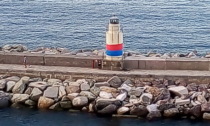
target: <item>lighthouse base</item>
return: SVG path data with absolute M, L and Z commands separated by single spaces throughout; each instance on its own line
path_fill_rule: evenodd
M 122 60 L 118 61 L 117 61 L 103 60 L 102 65 L 102 69 L 107 70 L 117 70 L 115 71 L 119 70 L 123 70 L 123 61 Z

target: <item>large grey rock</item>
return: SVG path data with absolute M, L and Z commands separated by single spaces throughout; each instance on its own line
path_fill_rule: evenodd
M 72 108 L 72 102 L 70 101 L 61 101 L 60 104 L 61 108 L 65 109 L 69 109 Z
M 44 92 L 43 96 L 49 98 L 57 98 L 58 96 L 58 87 L 48 87 Z
M 50 85 L 60 85 L 58 84 L 62 83 L 62 81 L 58 79 L 48 79 L 47 83 Z
M 100 88 L 98 87 L 93 86 L 90 90 L 91 94 L 92 93 L 96 96 L 98 96 L 100 92 Z
M 121 79 L 117 76 L 114 76 L 107 81 L 112 87 L 117 88 L 121 86 L 122 84 L 122 83 Z
M 44 90 L 49 86 L 47 83 L 47 82 L 42 81 L 39 81 L 35 82 L 31 82 L 29 85 L 29 87 L 36 88 L 38 88 L 43 91 Z
M 52 99 L 41 96 L 38 101 L 38 108 L 43 109 L 48 109 L 52 104 L 53 106 L 54 100 Z
M 187 89 L 190 91 L 197 91 L 198 89 L 198 85 L 196 83 L 192 83 L 187 85 Z
M 127 92 L 124 92 L 120 94 L 116 97 L 117 100 L 124 101 L 127 97 Z
M 152 119 L 161 118 L 162 115 L 161 115 L 160 111 L 153 111 L 155 112 L 151 112 L 147 115 L 147 119 L 152 120 Z
M 43 92 L 38 88 L 33 88 L 33 89 L 30 95 L 31 97 L 30 98 L 35 101 L 39 101 L 37 100 L 42 96 Z
M 140 117 L 146 117 L 148 113 L 148 111 L 146 107 L 142 105 L 140 105 L 136 107 L 131 107 L 130 114 L 132 115 L 136 115 Z
M 30 96 L 27 94 L 14 94 L 11 100 L 13 103 L 23 103 L 27 100 L 28 100 Z
M 58 102 L 54 104 L 49 107 L 49 109 L 54 110 L 62 110 L 62 109 L 59 103 Z
M 186 95 L 188 94 L 188 91 L 186 87 L 182 86 L 176 86 L 178 87 L 173 87 L 169 88 L 169 92 L 170 91 L 179 96 Z
M 80 93 L 80 86 L 78 85 L 70 85 L 66 87 L 66 90 L 67 94 L 76 93 Z
M 20 80 L 20 77 L 16 76 L 12 76 L 7 78 L 4 80 L 17 82 Z
M 72 102 L 72 105 L 75 107 L 83 107 L 87 105 L 88 105 L 88 98 L 84 96 L 79 96 L 75 98 L 74 98 Z
M 204 112 L 210 112 L 210 103 L 205 103 L 201 105 L 201 111 Z
M 76 82 L 77 85 L 86 84 L 88 84 L 88 81 L 85 79 L 78 79 Z
M 107 106 L 111 104 L 113 104 L 117 106 L 117 108 L 121 107 L 122 103 L 120 100 L 112 99 L 100 99 L 102 98 L 98 99 L 97 98 L 95 106 L 95 110 L 101 110 Z
M 6 91 L 8 92 L 12 91 L 12 90 L 16 83 L 15 81 L 8 81 L 6 84 Z
M 108 93 L 117 93 L 119 91 L 115 88 L 105 86 L 101 86 L 100 89 L 100 91 L 104 91 Z
M 100 97 L 102 98 L 109 99 L 113 98 L 112 93 L 104 92 L 106 91 L 101 91 L 99 94 Z
M 198 101 L 203 104 L 206 103 L 207 103 L 207 102 L 206 98 L 202 95 L 198 95 L 197 98 Z
M 87 83 L 82 83 L 80 86 L 81 91 L 86 91 L 90 90 L 90 85 Z
M 169 108 L 171 109 L 164 110 L 164 114 L 162 114 L 166 117 L 173 117 L 178 115 L 179 113 L 179 112 L 178 108 Z
M 178 105 L 183 105 L 190 104 L 190 99 L 184 99 L 184 100 L 180 98 L 179 98 L 175 100 L 175 104 Z
M 208 120 L 210 120 L 210 113 L 204 113 L 203 115 L 203 119 Z
M 175 108 L 175 104 L 167 103 L 166 104 L 162 104 L 157 107 L 158 109 L 158 110 L 162 111 L 167 110 L 173 108 Z
M 67 96 L 71 101 L 78 96 L 79 96 L 79 93 L 70 93 L 72 94 L 68 94 Z
M 3 80 L 0 80 L 0 90 L 3 90 L 6 86 L 7 81 L 5 79 L 1 79 Z
M 147 93 L 143 93 L 140 98 L 140 102 L 147 105 L 151 103 L 152 102 L 152 98 L 153 98 L 152 94 Z
M 0 108 L 3 108 L 9 106 L 9 99 L 10 99 L 9 95 L 2 91 L 0 91 Z
M 60 86 L 59 89 L 59 98 L 60 98 L 64 96 L 66 96 L 66 94 L 67 94 L 64 86 Z
M 98 82 L 94 84 L 95 87 L 108 86 L 109 88 L 110 84 L 107 82 Z
M 139 87 L 131 89 L 128 93 L 129 96 L 134 95 L 138 97 L 144 92 L 145 88 L 141 87 Z
M 117 108 L 117 106 L 113 104 L 109 104 L 109 105 L 100 110 L 97 111 L 97 113 L 105 115 L 110 114 L 112 114 L 116 112 Z
M 191 108 L 190 109 L 190 115 L 192 115 L 197 118 L 200 118 L 202 115 L 201 109 L 201 105 L 197 105 Z
M 26 77 L 22 77 L 15 85 L 12 91 L 14 93 L 18 93 L 22 94 L 24 91 L 26 87 L 26 85 L 29 81 L 30 78 L 25 76 Z
M 33 89 L 32 87 L 28 87 L 25 91 L 24 94 L 26 94 L 30 95 Z
M 130 109 L 127 107 L 123 107 L 125 106 L 121 107 L 117 110 L 117 114 L 122 115 L 128 112 L 129 112 Z
M 92 93 L 88 91 L 81 91 L 79 95 L 81 96 L 85 96 L 90 100 L 88 101 L 92 101 L 96 99 L 96 96 Z
M 123 82 L 123 84 L 132 85 L 133 85 L 133 82 L 129 79 L 127 79 L 127 80 Z
M 25 104 L 31 106 L 35 106 L 36 104 L 37 103 L 32 100 L 29 99 L 25 101 Z
M 150 104 L 152 105 L 147 105 L 147 107 L 146 107 L 149 112 L 149 113 L 159 111 L 158 109 L 158 105 L 156 104 Z
M 117 88 L 121 90 L 126 90 L 127 92 L 131 91 L 132 87 L 126 84 L 122 84 L 120 88 Z

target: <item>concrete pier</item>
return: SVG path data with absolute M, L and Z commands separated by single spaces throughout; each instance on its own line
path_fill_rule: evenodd
M 129 78 L 130 79 L 134 81 L 147 81 L 152 80 L 158 78 L 163 78 L 171 80 L 175 80 L 182 79 L 186 81 L 187 82 L 194 82 L 200 84 L 205 83 L 209 83 L 210 81 L 210 71 L 203 71 L 183 70 L 137 70 L 139 69 L 128 71 L 116 71 L 104 70 L 88 68 L 72 67 L 52 66 L 47 66 L 33 65 L 32 64 L 30 68 L 24 68 L 24 65 L 4 64 L 0 64 L 0 74 L 15 75 L 22 76 L 39 77 L 46 78 L 44 77 L 51 78 L 56 78 L 64 80 L 65 79 L 74 79 L 85 78 L 89 78 L 97 80 L 106 80 L 111 77 L 116 75 L 123 79 L 124 80 Z

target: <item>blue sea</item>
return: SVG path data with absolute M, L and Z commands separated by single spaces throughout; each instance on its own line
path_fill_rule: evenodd
M 64 47 L 71 50 L 78 49 L 103 49 L 105 46 L 105 32 L 109 18 L 113 15 L 117 15 L 123 28 L 124 36 L 125 50 L 129 50 L 143 52 L 153 51 L 161 53 L 170 52 L 187 52 L 195 50 L 202 54 L 210 52 L 210 0 L 0 0 L 0 46 L 7 44 L 22 44 L 26 45 L 31 49 L 37 48 L 42 46 L 49 47 Z
M 19 109 L 7 108 L 5 109 L 1 109 L 0 112 L 0 126 L 209 126 L 210 122 L 206 121 L 200 121 L 184 119 L 163 119 L 150 121 L 142 119 L 134 118 L 120 118 L 114 117 L 116 118 L 106 117 L 99 117 L 93 114 L 89 113 L 82 113 L 80 112 L 74 113 L 66 111 L 44 111 L 28 109 Z

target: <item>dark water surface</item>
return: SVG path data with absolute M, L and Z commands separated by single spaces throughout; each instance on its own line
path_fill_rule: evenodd
M 153 121 L 142 120 L 134 118 L 113 118 L 97 117 L 96 115 L 88 113 L 72 113 L 65 111 L 42 111 L 27 109 L 19 109 L 8 108 L 4 109 L 0 109 L 0 126 L 209 126 L 210 122 L 204 121 L 196 121 L 184 119 L 176 120 L 169 120 L 169 119 Z
M 196 49 L 200 53 L 210 52 L 210 0 L 0 0 L 0 45 L 11 43 L 16 44 L 25 44 L 31 48 L 34 48 L 42 46 L 53 47 L 66 47 L 70 49 L 87 48 L 104 48 L 105 36 L 105 31 L 108 20 L 112 14 L 116 14 L 119 17 L 124 29 L 125 50 L 136 50 L 142 52 L 152 51 L 163 52 L 187 52 Z

